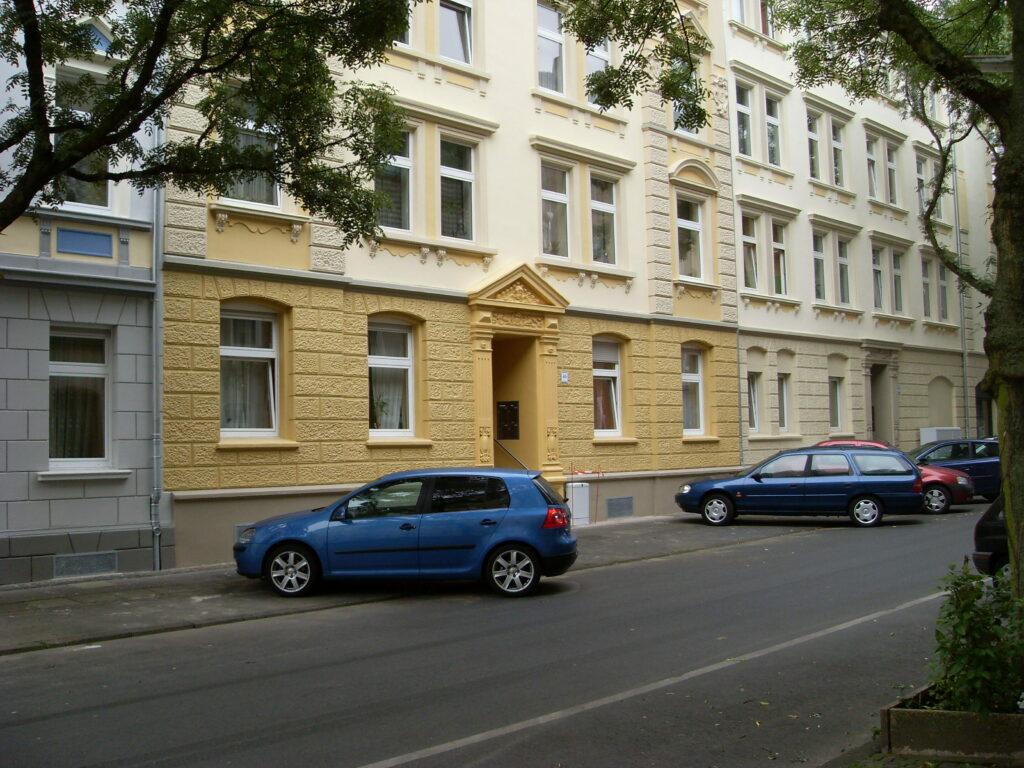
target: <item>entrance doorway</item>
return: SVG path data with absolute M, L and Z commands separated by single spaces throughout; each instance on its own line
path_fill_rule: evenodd
M 492 343 L 493 421 L 495 427 L 494 464 L 499 467 L 539 469 L 542 464 L 541 448 L 540 411 L 538 400 L 538 338 L 532 337 L 495 336 Z
M 873 440 L 894 444 L 893 425 L 893 392 L 887 365 L 876 364 L 871 366 L 870 387 L 871 416 Z

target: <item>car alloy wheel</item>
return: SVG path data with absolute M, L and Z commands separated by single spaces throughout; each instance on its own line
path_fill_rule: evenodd
M 924 495 L 924 504 L 925 508 L 929 513 L 936 514 L 945 513 L 949 509 L 951 502 L 950 494 L 946 489 L 938 485 L 930 485 L 925 488 Z
M 308 553 L 297 547 L 286 546 L 278 549 L 272 554 L 268 569 L 268 573 L 271 584 L 278 593 L 287 596 L 298 596 L 306 593 L 312 589 L 318 578 L 318 572 Z
M 516 546 L 506 546 L 495 551 L 488 560 L 487 571 L 489 578 L 489 585 L 498 593 L 507 596 L 524 596 L 534 590 L 540 578 L 537 567 L 535 556 L 524 548 Z
M 880 503 L 875 499 L 868 497 L 862 497 L 855 500 L 851 506 L 850 514 L 851 518 L 856 525 L 863 527 L 872 527 L 879 524 L 882 518 L 882 511 Z
M 733 509 L 731 501 L 725 496 L 716 494 L 705 499 L 702 505 L 702 518 L 708 525 L 721 526 L 729 524 L 733 518 Z

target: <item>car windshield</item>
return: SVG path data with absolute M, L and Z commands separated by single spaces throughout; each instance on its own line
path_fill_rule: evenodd
M 933 447 L 939 444 L 938 441 L 934 441 L 919 446 L 906 453 L 911 457 L 920 456 L 924 452 Z

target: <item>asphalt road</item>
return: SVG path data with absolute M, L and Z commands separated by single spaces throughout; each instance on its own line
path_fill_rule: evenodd
M 968 551 L 977 509 L 938 517 L 892 519 L 880 529 L 862 530 L 827 522 L 800 524 L 797 531 L 781 537 L 582 571 L 546 581 L 537 597 L 521 600 L 497 599 L 470 585 L 426 585 L 397 600 L 0 658 L 0 766 L 330 766 L 334 768 L 476 766 L 695 766 L 818 765 L 868 738 L 881 705 L 926 680 L 941 575 Z M 716 534 L 691 518 L 676 522 L 695 538 Z

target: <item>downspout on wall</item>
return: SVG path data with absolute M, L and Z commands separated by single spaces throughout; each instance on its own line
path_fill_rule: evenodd
M 154 199 L 152 268 L 153 272 L 154 293 L 152 303 L 151 339 L 153 428 L 152 441 L 152 472 L 153 482 L 150 500 L 150 522 L 152 534 L 153 560 L 153 571 L 161 571 L 161 545 L 162 537 L 160 510 L 163 492 L 162 487 L 162 319 L 163 315 L 162 300 L 163 225 L 165 190 L 161 185 L 155 190 Z M 157 145 L 163 141 L 163 126 L 158 126 L 155 133 Z

